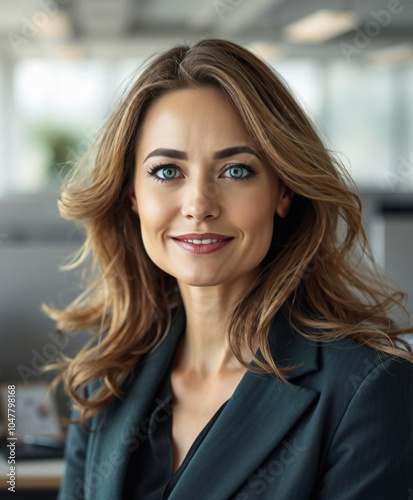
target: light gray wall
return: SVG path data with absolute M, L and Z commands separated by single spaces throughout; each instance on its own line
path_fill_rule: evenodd
M 363 211 L 365 223 L 373 250 L 379 263 L 388 277 L 397 282 L 402 290 L 407 293 L 407 307 L 413 322 L 413 194 L 409 193 L 362 193 L 361 197 L 363 205 Z
M 384 267 L 389 276 L 395 280 L 400 284 L 402 289 L 408 293 L 409 301 L 408 303 L 410 314 L 413 315 L 413 213 L 410 217 L 399 215 L 386 216 L 384 219 L 384 236 L 385 240 L 384 247 Z

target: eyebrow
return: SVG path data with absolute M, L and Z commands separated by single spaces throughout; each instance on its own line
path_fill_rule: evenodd
M 222 159 L 239 154 L 250 154 L 255 156 L 259 158 L 258 154 L 251 148 L 246 146 L 234 146 L 236 147 L 231 147 L 215 152 L 214 157 L 214 159 Z
M 144 162 L 148 160 L 150 158 L 156 156 L 162 156 L 170 158 L 179 159 L 183 160 L 187 159 L 187 154 L 184 152 L 178 150 L 165 148 L 158 148 L 153 151 L 145 158 Z
M 251 148 L 247 146 L 234 146 L 215 152 L 213 157 L 215 160 L 224 159 L 235 155 L 242 154 L 250 154 L 255 156 L 259 158 L 258 154 Z M 144 161 L 145 162 L 150 158 L 156 156 L 162 156 L 170 158 L 183 160 L 187 160 L 187 155 L 185 152 L 174 149 L 166 148 L 158 148 L 148 154 Z

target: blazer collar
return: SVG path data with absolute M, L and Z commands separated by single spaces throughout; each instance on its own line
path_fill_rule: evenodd
M 170 496 L 170 500 L 190 498 L 196 490 L 198 500 L 217 500 L 229 498 L 277 446 L 282 443 L 288 431 L 311 404 L 318 394 L 313 391 L 302 387 L 297 383 L 298 377 L 317 369 L 318 350 L 315 343 L 308 341 L 294 333 L 283 315 L 279 313 L 273 323 L 269 339 L 274 359 L 281 366 L 299 365 L 289 376 L 290 383 L 286 384 L 267 374 L 259 375 L 247 372 L 219 417 L 188 465 Z M 124 478 L 130 453 L 139 446 L 140 439 L 146 438 L 140 429 L 140 423 L 146 417 L 160 382 L 171 362 L 180 338 L 185 328 L 185 312 L 181 309 L 165 339 L 157 349 L 138 364 L 127 398 L 110 406 L 101 424 L 103 432 L 96 442 L 95 457 L 117 456 L 109 488 L 99 492 L 101 498 L 121 498 Z M 106 430 L 106 421 L 111 424 Z
M 294 367 L 294 369 L 287 373 L 288 379 L 291 381 L 303 375 L 319 370 L 319 359 L 320 351 L 318 342 L 306 338 L 296 332 L 291 326 L 284 313 L 280 311 L 273 322 L 269 334 L 269 343 L 273 358 L 278 367 Z

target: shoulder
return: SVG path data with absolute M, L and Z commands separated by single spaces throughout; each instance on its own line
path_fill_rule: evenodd
M 290 374 L 290 380 L 295 384 L 310 388 L 326 396 L 329 394 L 347 402 L 357 393 L 363 393 L 367 395 L 374 385 L 376 381 L 389 387 L 388 397 L 396 397 L 402 393 L 411 395 L 413 390 L 413 363 L 396 356 L 392 356 L 362 344 L 350 338 L 328 341 L 318 341 L 316 335 L 306 337 L 296 332 L 285 317 L 280 314 L 275 320 L 271 328 L 269 340 L 274 360 L 280 366 L 297 366 Z
M 313 373 L 314 380 L 318 385 L 319 390 L 334 391 L 341 399 L 349 401 L 355 396 L 364 395 L 365 402 L 375 397 L 376 388 L 380 391 L 382 400 L 389 400 L 413 398 L 413 363 L 400 357 L 388 354 L 364 345 L 350 338 L 326 342 L 318 342 L 313 346 L 317 351 L 318 371 Z
M 346 376 L 350 378 L 354 386 L 359 382 L 367 381 L 377 376 L 381 373 L 387 373 L 391 376 L 396 376 L 399 372 L 412 376 L 413 374 L 413 363 L 410 362 L 398 356 L 390 355 L 362 344 L 350 338 L 326 342 L 318 342 L 320 369 L 325 370 L 332 374 L 345 370 Z
M 375 350 L 352 339 L 343 339 L 335 341 L 319 343 L 318 349 L 319 353 L 319 364 L 320 370 L 326 372 L 335 380 L 337 385 L 343 390 L 348 386 L 350 391 L 358 391 L 365 390 L 368 385 L 377 379 L 383 380 L 386 379 L 388 384 L 396 384 L 401 382 L 401 378 L 413 382 L 413 363 L 397 356 L 387 354 L 381 351 Z
M 412 451 L 413 441 L 413 363 L 396 356 L 391 356 L 361 344 L 351 339 L 322 343 L 318 343 L 318 370 L 313 372 L 306 378 L 295 381 L 304 387 L 314 389 L 318 394 L 318 410 L 329 430 L 329 442 L 334 450 L 340 442 L 344 450 L 348 446 L 353 447 L 352 439 L 364 442 L 359 433 L 367 433 L 370 439 L 379 439 L 380 434 L 386 435 L 389 441 L 386 446 L 389 452 L 406 452 L 406 443 Z M 396 422 L 398 429 L 394 429 Z

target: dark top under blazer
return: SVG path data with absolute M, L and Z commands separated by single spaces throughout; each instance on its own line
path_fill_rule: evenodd
M 271 376 L 246 373 L 218 419 L 193 457 L 171 494 L 170 500 L 267 500 L 384 500 L 407 499 L 413 495 L 413 363 L 389 358 L 351 340 L 335 341 L 327 344 L 312 342 L 295 333 L 280 313 L 273 323 L 270 333 L 270 342 L 275 362 L 284 366 L 301 364 L 290 375 L 290 383 L 286 384 Z M 139 362 L 127 387 L 127 395 L 122 402 L 118 398 L 88 424 L 96 431 L 87 435 L 78 425 L 70 426 L 66 449 L 66 471 L 58 500 L 120 500 L 129 456 L 146 437 L 147 424 L 144 420 L 160 382 L 168 367 L 185 325 L 185 315 L 183 310 L 175 320 L 166 338 L 157 350 Z

